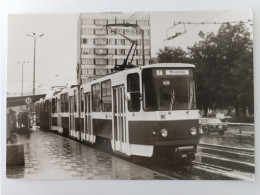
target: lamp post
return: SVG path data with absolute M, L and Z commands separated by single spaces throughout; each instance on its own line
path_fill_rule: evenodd
M 33 95 L 35 95 L 35 61 L 36 47 L 36 39 L 40 37 L 44 36 L 44 34 L 42 34 L 38 36 L 37 37 L 36 33 L 33 33 L 33 35 L 26 34 L 26 36 L 28 36 L 34 39 L 34 59 L 33 74 Z
M 30 62 L 22 61 L 23 62 L 18 61 L 19 64 L 22 64 L 22 91 L 21 95 L 23 96 L 23 66 L 25 63 L 29 63 Z

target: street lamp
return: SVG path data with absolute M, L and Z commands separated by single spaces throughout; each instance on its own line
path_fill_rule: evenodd
M 28 36 L 34 39 L 34 59 L 33 74 L 33 95 L 35 95 L 35 61 L 36 47 L 36 39 L 40 37 L 44 36 L 44 34 L 42 34 L 38 36 L 37 37 L 36 33 L 33 33 L 33 35 L 26 34 L 26 36 Z
M 22 97 L 23 95 L 23 66 L 25 63 L 29 63 L 30 62 L 22 61 L 23 62 L 18 61 L 19 64 L 22 64 Z

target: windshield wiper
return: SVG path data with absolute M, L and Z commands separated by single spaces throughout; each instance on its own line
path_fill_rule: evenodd
M 175 102 L 175 95 L 174 88 L 172 91 L 170 105 L 169 110 L 172 110 L 173 105 Z
M 190 89 L 190 93 L 189 100 L 188 109 L 186 113 L 188 114 L 191 107 L 191 105 L 193 102 L 193 91 L 191 86 Z

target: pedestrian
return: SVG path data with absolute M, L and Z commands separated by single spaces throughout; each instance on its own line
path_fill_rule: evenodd
M 16 112 L 11 109 L 9 111 L 9 115 L 10 119 L 9 117 L 11 128 L 10 127 L 11 132 L 9 133 L 13 134 L 15 131 L 16 133 L 17 125 Z
M 20 111 L 18 115 L 17 114 L 18 122 L 18 128 L 21 128 L 22 126 L 22 113 Z
M 24 122 L 24 126 L 27 128 L 29 128 L 28 125 L 28 113 L 26 112 L 24 112 L 24 120 L 23 118 Z

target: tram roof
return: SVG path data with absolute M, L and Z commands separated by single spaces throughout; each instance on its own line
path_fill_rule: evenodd
M 148 68 L 160 68 L 164 67 L 168 68 L 172 67 L 177 68 L 194 68 L 195 66 L 196 65 L 185 63 L 157 63 L 155 64 L 147 65 L 143 66 L 139 66 L 143 69 Z
M 143 70 L 141 69 L 156 68 L 194 68 L 195 66 L 196 65 L 185 63 L 157 63 L 155 64 L 148 65 L 142 66 L 138 66 L 134 68 L 124 70 L 124 71 L 117 72 L 117 73 L 124 72 L 130 72 L 138 70 L 136 69 L 140 69 Z
M 155 68 L 194 68 L 195 66 L 196 65 L 185 63 L 157 63 L 155 64 L 147 65 L 143 66 L 139 66 L 134 68 L 128 69 L 107 75 L 98 79 L 90 81 L 90 82 L 80 85 L 83 86 L 87 84 L 87 85 L 102 81 L 113 78 L 113 77 L 123 75 L 130 73 L 137 72 L 138 68 L 140 70 L 144 69 Z M 56 97 L 62 94 L 69 92 L 71 90 L 68 88 L 66 88 L 55 94 L 48 95 L 42 100 L 44 100 L 48 99 L 52 97 Z
M 81 85 L 90 84 L 94 84 L 94 83 L 102 81 L 113 78 L 113 77 L 118 76 L 125 75 L 125 74 L 137 72 L 138 68 L 140 70 L 152 68 L 194 68 L 195 66 L 196 65 L 185 63 L 156 63 L 158 64 L 154 64 L 142 66 L 136 66 L 138 67 L 128 69 L 107 75 L 98 79 L 90 81 L 90 82 Z

